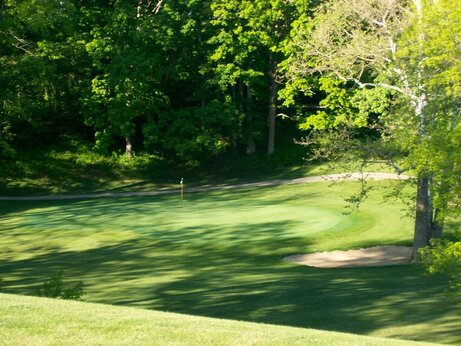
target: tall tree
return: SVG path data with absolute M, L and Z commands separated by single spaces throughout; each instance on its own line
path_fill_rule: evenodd
M 57 137 L 65 132 L 73 133 L 74 124 L 81 124 L 78 106 L 81 75 L 84 75 L 86 61 L 82 53 L 85 49 L 76 40 L 77 23 L 76 8 L 72 1 L 43 1 L 35 3 L 18 1 L 2 1 L 2 17 L 0 21 L 0 63 L 2 67 L 0 74 L 0 88 L 5 88 L 0 96 L 0 116 L 3 130 L 8 129 L 9 134 L 6 138 L 9 142 L 13 141 L 22 145 L 29 146 L 57 141 Z M 4 148 L 5 140 L 0 140 Z
M 91 36 L 86 46 L 96 69 L 91 92 L 87 98 L 87 122 L 96 129 L 97 145 L 106 150 L 116 141 L 125 140 L 125 152 L 130 158 L 133 145 L 170 157 L 193 163 L 223 152 L 229 145 L 231 134 L 239 124 L 238 115 L 225 97 L 220 97 L 214 88 L 207 83 L 210 74 L 203 67 L 210 50 L 207 41 L 212 34 L 210 1 L 173 0 L 165 2 L 140 1 L 132 2 L 117 1 L 107 5 L 104 13 L 91 29 Z
M 211 7 L 212 1 L 182 0 L 176 0 L 165 3 L 159 30 L 161 29 L 160 42 L 167 61 L 168 71 L 162 83 L 171 102 L 171 106 L 168 112 L 161 113 L 159 121 L 161 126 L 163 151 L 167 155 L 173 155 L 190 163 L 195 163 L 220 154 L 228 150 L 239 127 L 241 120 L 236 108 L 230 101 L 228 95 L 223 95 L 214 83 L 209 83 L 212 74 L 206 65 L 207 58 L 213 53 L 208 41 L 215 33 L 216 28 L 211 25 L 212 15 Z
M 382 148 L 393 148 L 406 158 L 399 163 L 388 154 L 393 150 L 375 151 L 374 154 L 382 157 L 400 172 L 410 169 L 416 171 L 417 187 L 413 257 L 417 256 L 418 249 L 428 244 L 430 238 L 441 231 L 444 216 L 449 208 L 447 197 L 447 187 L 456 173 L 454 161 L 439 160 L 460 143 L 453 136 L 459 126 L 459 105 L 460 95 L 457 83 L 461 75 L 459 39 L 461 35 L 458 20 L 461 10 L 457 0 L 422 1 L 416 0 L 409 2 L 394 0 L 337 0 L 328 2 L 319 8 L 313 23 L 298 22 L 291 46 L 291 58 L 285 62 L 286 75 L 293 80 L 309 75 L 321 74 L 332 80 L 337 80 L 357 88 L 363 99 L 388 93 L 388 106 L 393 111 L 373 124 L 371 118 L 357 122 L 357 118 L 370 113 L 366 110 L 351 115 L 353 122 L 345 121 L 343 114 L 333 122 L 333 127 L 353 125 L 379 128 Z M 317 114 L 317 120 L 324 120 L 326 113 Z M 309 121 L 309 126 L 316 127 L 318 123 Z M 374 96 L 370 89 L 376 89 Z
M 109 148 L 114 139 L 119 138 L 125 140 L 125 153 L 131 159 L 133 148 L 133 137 L 137 134 L 136 122 L 154 124 L 149 119 L 167 105 L 168 101 L 160 88 L 160 81 L 165 70 L 162 66 L 163 57 L 157 42 L 155 26 L 155 17 L 160 9 L 161 3 L 125 2 L 115 1 L 113 5 L 109 4 L 104 6 L 104 16 L 97 21 L 91 30 L 92 36 L 86 45 L 87 50 L 93 61 L 96 72 L 92 82 L 92 89 L 87 98 L 87 122 L 97 130 L 96 135 L 97 146 L 105 150 Z M 151 127 L 151 131 L 156 131 Z
M 279 86 L 278 73 L 278 64 L 283 58 L 282 43 L 290 31 L 292 22 L 297 15 L 300 7 L 304 8 L 307 1 L 284 1 L 280 0 L 262 1 L 213 1 L 214 19 L 212 23 L 220 29 L 210 41 L 216 47 L 211 59 L 215 66 L 216 81 L 225 90 L 230 90 L 240 109 L 247 116 L 244 124 L 247 128 L 244 134 L 247 146 L 247 153 L 254 153 L 253 125 L 255 108 L 255 103 L 265 104 L 267 124 L 267 155 L 273 155 L 275 148 L 275 125 L 277 110 L 277 94 Z

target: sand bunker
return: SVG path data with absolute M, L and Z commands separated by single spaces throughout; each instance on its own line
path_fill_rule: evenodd
M 303 265 L 321 268 L 341 268 L 360 267 L 383 266 L 402 264 L 408 264 L 411 259 L 412 248 L 403 246 L 394 246 L 386 245 L 356 250 L 342 251 L 336 251 L 317 253 L 292 255 L 284 258 L 285 261 L 291 262 Z

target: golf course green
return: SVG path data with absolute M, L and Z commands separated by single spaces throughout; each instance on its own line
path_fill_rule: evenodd
M 343 182 L 331 185 L 327 182 L 262 188 L 193 193 L 187 193 L 181 202 L 178 195 L 55 201 L 1 201 L 0 231 L 0 270 L 3 293 L 32 295 L 45 280 L 62 269 L 64 282 L 83 281 L 85 301 L 131 306 L 196 315 L 356 333 L 370 335 L 449 343 L 461 343 L 461 330 L 452 327 L 461 323 L 458 304 L 446 299 L 443 280 L 425 276 L 422 269 L 415 265 L 370 268 L 326 269 L 312 268 L 285 262 L 281 259 L 287 255 L 337 249 L 348 249 L 387 244 L 410 245 L 412 240 L 412 222 L 403 203 L 393 199 L 382 199 L 396 182 L 369 182 L 374 188 L 357 213 L 347 213 L 345 199 L 358 190 L 358 182 Z

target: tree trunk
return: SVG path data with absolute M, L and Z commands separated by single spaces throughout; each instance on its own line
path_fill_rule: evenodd
M 269 108 L 268 109 L 268 144 L 267 155 L 273 155 L 275 148 L 275 124 L 277 108 L 276 101 L 277 93 L 277 89 L 278 85 L 276 80 L 277 64 L 271 57 L 270 60 L 271 70 L 269 74 L 270 80 Z
M 3 20 L 3 13 L 5 7 L 6 1 L 6 0 L 0 0 L 0 20 Z
M 256 149 L 256 147 L 253 135 L 253 127 L 252 104 L 252 99 L 251 90 L 249 85 L 247 85 L 246 100 L 246 138 L 247 146 L 246 151 L 247 155 L 251 155 L 255 153 Z
M 238 85 L 238 98 L 239 110 L 243 113 L 245 112 L 244 105 L 245 107 L 244 98 L 244 88 L 245 86 L 242 80 L 239 80 Z
M 430 206 L 429 183 L 429 177 L 420 177 L 417 181 L 416 211 L 415 219 L 414 242 L 413 241 L 412 259 L 413 261 L 417 259 L 419 255 L 418 252 L 419 249 L 428 245 L 431 231 L 432 212 Z
M 132 157 L 132 144 L 130 135 L 125 137 L 126 142 L 125 151 L 126 155 L 130 160 Z
M 429 236 L 429 240 L 432 239 L 437 239 L 441 238 L 443 231 L 443 219 L 439 221 L 438 213 L 439 215 L 439 211 L 437 208 L 434 213 L 433 219 L 431 223 L 430 233 Z
M 256 144 L 253 137 L 251 136 L 249 136 L 247 140 L 247 147 L 246 151 L 247 155 L 251 155 L 255 154 L 256 150 Z

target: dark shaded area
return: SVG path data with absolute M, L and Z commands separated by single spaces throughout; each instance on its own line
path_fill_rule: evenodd
M 249 156 L 224 156 L 210 160 L 199 166 L 188 166 L 177 162 L 165 160 L 155 156 L 141 156 L 128 162 L 116 157 L 105 157 L 92 152 L 80 144 L 59 147 L 54 149 L 29 150 L 18 154 L 14 161 L 4 162 L 0 167 L 0 196 L 27 196 L 101 192 L 148 191 L 178 186 L 180 178 L 184 178 L 187 186 L 198 186 L 221 185 L 280 179 L 301 178 L 316 166 L 301 165 L 304 149 L 299 146 L 290 145 L 282 148 L 271 157 L 264 154 L 257 154 Z M 295 151 L 289 155 L 286 153 Z
M 77 278 L 88 284 L 109 281 L 113 285 L 103 285 L 108 292 L 100 292 L 105 298 L 96 301 L 122 305 L 131 305 L 160 310 L 207 316 L 366 334 L 378 328 L 427 322 L 442 317 L 457 308 L 441 294 L 444 285 L 436 280 L 424 277 L 419 269 L 411 266 L 386 268 L 322 270 L 282 264 L 280 257 L 271 255 L 271 251 L 278 250 L 278 244 L 252 233 L 251 238 L 260 245 L 263 255 L 255 256 L 253 246 L 243 245 L 249 240 L 243 236 L 238 246 L 230 248 L 195 247 L 171 243 L 158 242 L 154 245 L 146 245 L 143 239 L 81 252 L 58 252 L 21 261 L 1 264 L 0 269 L 5 278 L 10 274 L 21 275 L 22 279 L 6 282 L 4 292 L 30 294 L 30 287 L 51 272 L 62 268 L 68 277 Z M 145 276 L 166 276 L 176 272 L 187 272 L 184 277 L 146 287 L 129 288 L 123 289 L 123 285 L 114 290 L 113 286 Z M 461 342 L 461 332 L 447 329 L 447 333 L 454 342 Z M 157 246 L 169 250 L 155 256 Z M 421 335 L 419 340 L 428 340 L 428 335 Z M 430 340 L 437 340 L 437 336 L 432 334 Z M 20 284 L 22 288 L 11 289 Z

